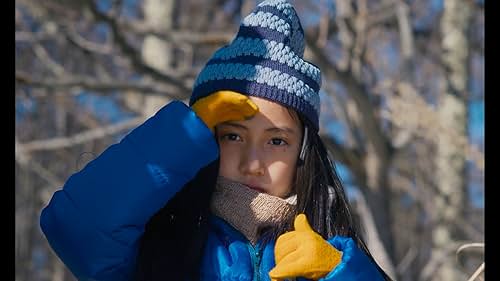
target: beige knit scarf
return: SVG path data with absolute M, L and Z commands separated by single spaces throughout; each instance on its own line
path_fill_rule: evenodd
M 211 201 L 210 209 L 213 214 L 223 219 L 232 226 L 243 234 L 252 244 L 256 243 L 259 237 L 261 230 L 267 227 L 272 226 L 287 220 L 295 213 L 296 203 L 296 195 L 284 199 L 251 189 L 240 183 L 232 181 L 219 176 Z

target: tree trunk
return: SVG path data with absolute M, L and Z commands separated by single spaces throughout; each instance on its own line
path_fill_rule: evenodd
M 443 61 L 446 73 L 445 77 L 444 90 L 439 106 L 439 114 L 441 133 L 438 137 L 436 159 L 436 180 L 438 193 L 435 199 L 435 205 L 437 217 L 435 219 L 436 225 L 432 235 L 434 248 L 433 253 L 444 253 L 443 259 L 438 264 L 433 280 L 465 280 L 465 276 L 459 272 L 459 266 L 456 261 L 453 243 L 460 238 L 454 225 L 455 218 L 462 217 L 466 199 L 465 146 L 467 138 L 467 109 L 465 96 L 467 84 L 468 41 L 467 36 L 471 8 L 467 0 L 445 0 L 441 22 Z
M 171 69 L 173 57 L 172 56 L 172 47 L 170 43 L 154 35 L 147 35 L 144 40 L 141 52 L 142 57 L 145 63 L 161 72 Z M 145 0 L 143 5 L 144 17 L 145 23 L 155 30 L 171 30 L 173 25 L 173 12 L 175 4 L 175 0 Z M 139 112 L 146 118 L 151 116 L 169 101 L 168 98 L 154 95 L 150 96 L 129 91 L 126 96 L 126 102 L 129 107 Z
M 367 237 L 367 243 L 369 248 L 373 250 L 372 254 L 374 257 L 391 277 L 395 278 L 395 270 L 392 262 L 395 256 L 394 237 L 392 230 L 392 218 L 390 202 L 391 196 L 391 192 L 388 179 L 388 169 L 390 164 L 389 153 L 387 150 L 380 152 L 375 152 L 373 143 L 369 141 L 366 147 L 367 149 L 364 161 L 366 174 L 366 184 L 367 188 L 361 190 L 368 199 L 367 204 L 370 208 L 375 222 L 378 227 L 378 237 Z M 384 247 L 380 247 L 376 238 L 380 238 Z M 367 227 L 366 222 L 363 227 Z

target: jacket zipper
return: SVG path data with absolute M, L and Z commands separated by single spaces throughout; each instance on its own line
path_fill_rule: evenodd
M 253 264 L 254 272 L 254 276 L 253 280 L 258 281 L 260 281 L 260 271 L 259 271 L 261 259 L 261 255 L 260 251 L 261 251 L 260 247 L 258 243 L 254 247 L 250 242 L 248 245 L 249 247 L 251 258 Z

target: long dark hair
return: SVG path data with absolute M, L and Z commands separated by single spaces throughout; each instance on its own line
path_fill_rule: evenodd
M 306 152 L 304 163 L 297 168 L 297 173 L 295 181 L 295 189 L 297 196 L 297 212 L 305 213 L 312 228 L 326 239 L 339 235 L 351 237 L 373 262 L 384 278 L 386 280 L 392 280 L 378 264 L 371 254 L 361 234 L 359 224 L 351 212 L 351 207 L 346 197 L 346 194 L 334 163 L 328 155 L 328 152 L 323 142 L 317 133 L 309 131 L 308 136 L 310 143 Z
M 351 212 L 351 207 L 347 199 L 343 185 L 337 173 L 336 166 L 329 156 L 328 152 L 320 136 L 311 130 L 303 130 L 308 133 L 307 138 L 309 143 L 305 152 L 304 160 L 297 168 L 294 186 L 294 190 L 297 195 L 297 213 L 304 213 L 313 229 L 321 235 L 324 239 L 328 239 L 336 235 L 350 236 L 372 261 L 383 276 L 385 280 L 392 280 L 378 264 L 371 254 L 362 237 L 358 223 Z M 304 118 L 299 115 L 303 125 L 308 123 Z M 289 227 L 291 223 L 289 222 L 286 227 Z
M 185 280 L 199 280 L 200 262 L 208 232 L 209 204 L 215 186 L 219 168 L 219 161 L 218 159 L 199 171 L 195 177 L 189 182 L 160 210 L 146 224 L 145 231 L 140 241 L 139 250 L 135 275 L 133 280 L 142 281 Z
M 138 267 L 135 280 L 186 280 L 184 279 L 198 280 L 201 257 L 208 232 L 209 202 L 216 183 L 219 161 L 215 161 L 200 171 L 195 178 L 191 181 L 150 220 L 147 225 L 141 241 L 137 263 Z M 387 281 L 391 279 L 375 261 L 360 234 L 358 223 L 355 221 L 341 181 L 336 171 L 335 163 L 330 159 L 327 150 L 318 133 L 311 130 L 304 130 L 307 134 L 308 143 L 306 147 L 305 156 L 298 166 L 295 177 L 293 191 L 297 196 L 297 213 L 305 213 L 312 228 L 326 239 L 339 235 L 351 237 L 373 262 Z M 290 220 L 265 231 L 266 237 L 274 239 L 285 232 L 291 230 L 293 223 L 293 216 Z M 307 122 L 304 117 L 291 110 L 291 115 L 307 127 Z
M 297 194 L 297 204 L 296 213 L 304 213 L 313 229 L 325 239 L 329 239 L 336 235 L 351 237 L 372 261 L 384 278 L 386 280 L 392 280 L 378 264 L 371 254 L 362 237 L 359 224 L 351 212 L 352 208 L 348 202 L 344 188 L 340 178 L 337 173 L 337 169 L 335 164 L 331 159 L 327 149 L 318 133 L 311 129 L 305 130 L 306 126 L 311 127 L 308 120 L 301 114 L 289 108 L 289 113 L 291 117 L 299 122 L 303 125 L 303 132 L 308 136 L 303 136 L 303 140 L 307 139 L 305 150 L 304 159 L 299 159 L 291 193 Z M 266 230 L 264 234 L 266 240 L 275 239 L 280 235 L 288 231 L 292 230 L 295 216 L 291 216 L 290 220 Z

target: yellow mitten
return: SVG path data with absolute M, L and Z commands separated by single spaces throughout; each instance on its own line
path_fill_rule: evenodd
M 200 99 L 193 104 L 192 108 L 196 113 L 212 131 L 217 124 L 228 121 L 237 121 L 244 120 L 252 116 L 258 112 L 258 107 L 245 95 L 232 91 L 218 91 L 210 95 Z
M 272 280 L 282 280 L 287 278 L 302 277 L 310 279 L 317 280 L 327 275 L 341 261 L 342 253 L 332 246 L 317 233 L 313 231 L 304 214 L 299 214 L 295 219 L 294 224 L 295 230 L 284 234 L 277 238 L 275 249 L 275 254 L 276 266 L 271 270 L 269 274 Z

